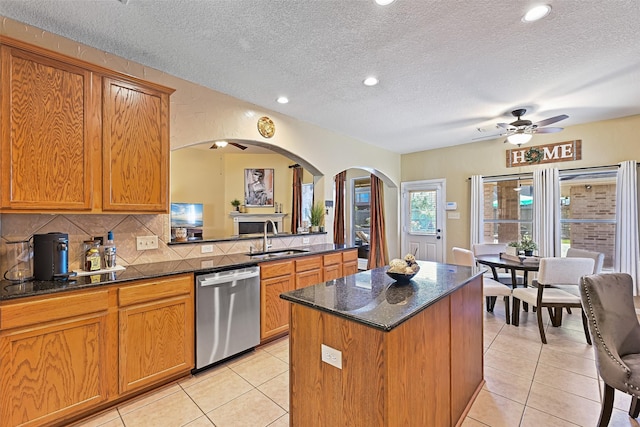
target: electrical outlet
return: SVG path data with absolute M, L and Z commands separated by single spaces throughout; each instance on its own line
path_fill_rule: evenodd
M 201 248 L 201 253 L 212 253 L 213 251 L 213 245 L 202 245 Z
M 335 349 L 325 345 L 321 343 L 321 357 L 322 361 L 335 367 L 342 370 L 342 355 L 341 351 Z
M 139 251 L 143 250 L 158 249 L 158 236 L 137 236 L 136 239 L 137 246 L 137 250 Z
M 309 244 L 310 239 L 308 238 L 310 237 L 303 237 L 302 242 L 304 244 Z

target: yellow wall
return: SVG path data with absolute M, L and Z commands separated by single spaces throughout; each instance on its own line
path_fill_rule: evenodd
M 451 250 L 452 246 L 469 247 L 470 192 L 469 177 L 473 175 L 487 176 L 520 173 L 529 173 L 536 169 L 555 167 L 562 169 L 589 167 L 616 164 L 624 160 L 640 160 L 640 116 L 632 116 L 624 118 L 602 121 L 568 127 L 558 134 L 535 135 L 527 146 L 533 146 L 578 139 L 582 140 L 582 160 L 551 164 L 506 168 L 506 150 L 515 147 L 503 143 L 504 138 L 461 145 L 403 155 L 401 159 L 401 182 L 429 179 L 446 178 L 446 200 L 457 202 L 460 219 L 448 219 L 446 223 L 447 231 L 447 259 L 451 260 Z

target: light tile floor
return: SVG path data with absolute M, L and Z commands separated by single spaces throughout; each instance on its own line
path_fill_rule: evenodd
M 496 304 L 496 313 L 485 313 L 484 334 L 485 385 L 478 396 L 462 426 L 467 427 L 489 426 L 494 427 L 530 427 L 595 426 L 600 412 L 599 387 L 592 348 L 585 343 L 580 312 L 564 316 L 562 328 L 551 327 L 547 317 L 547 345 L 541 345 L 534 313 L 521 313 L 520 327 L 506 325 L 502 304 Z M 197 375 L 183 380 L 78 424 L 83 427 L 103 426 L 116 427 L 161 426 L 280 427 L 289 425 L 288 414 L 288 339 L 284 338 Z M 628 417 L 630 398 L 617 391 L 611 427 L 633 426 L 640 427 L 638 422 Z

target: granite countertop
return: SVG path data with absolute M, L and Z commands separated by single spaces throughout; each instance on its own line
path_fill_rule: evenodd
M 4 280 L 0 282 L 0 301 L 9 300 L 26 297 L 43 295 L 127 282 L 135 280 L 154 278 L 184 273 L 206 274 L 212 272 L 257 265 L 262 262 L 287 259 L 295 257 L 332 252 L 337 250 L 352 249 L 349 245 L 318 244 L 306 246 L 286 248 L 282 249 L 301 249 L 305 251 L 296 254 L 286 255 L 266 260 L 253 258 L 246 254 L 241 253 L 200 258 L 132 265 L 126 266 L 126 269 L 99 274 L 75 277 L 68 281 L 31 281 L 17 284 Z
M 385 274 L 387 266 L 292 291 L 281 294 L 282 299 L 314 308 L 385 331 L 389 331 L 431 305 L 462 287 L 472 279 L 482 274 L 484 270 L 476 267 L 468 267 L 422 261 L 418 261 L 421 268 L 417 275 L 407 284 L 399 284 Z

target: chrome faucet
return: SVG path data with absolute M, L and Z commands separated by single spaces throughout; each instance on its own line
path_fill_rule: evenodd
M 273 231 L 273 235 L 277 235 L 277 227 L 275 223 L 271 220 L 269 219 L 264 222 L 263 235 L 263 251 L 267 253 L 268 250 L 272 245 L 268 243 L 267 237 L 267 233 L 268 223 L 269 221 L 272 225 Z

